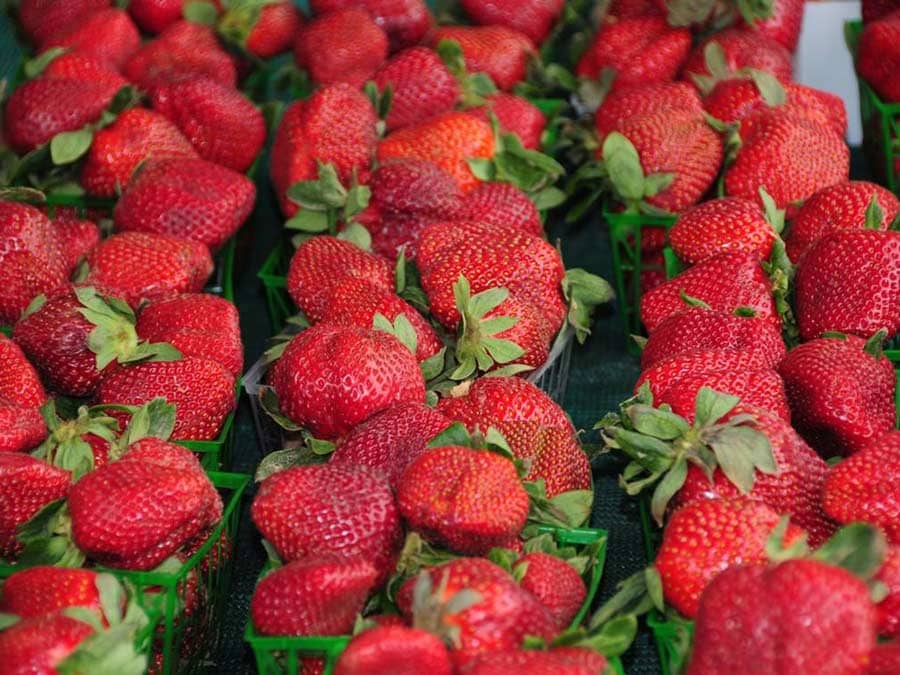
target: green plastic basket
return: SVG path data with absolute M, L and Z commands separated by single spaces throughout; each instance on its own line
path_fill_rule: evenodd
M 331 675 L 336 662 L 349 640 L 349 636 L 310 636 L 306 637 L 262 636 L 255 631 L 251 620 L 245 630 L 245 639 L 253 649 L 259 675 L 296 675 L 301 672 L 303 658 L 320 658 L 325 660 L 324 675 Z M 586 528 L 567 529 L 545 526 L 540 528 L 542 532 L 551 533 L 560 545 L 585 546 L 602 541 L 594 563 L 586 574 L 587 595 L 581 608 L 572 623 L 573 627 L 580 625 L 588 615 L 597 593 L 602 576 L 606 553 L 607 534 L 605 530 Z M 616 659 L 610 660 L 617 673 L 623 673 L 620 661 Z
M 887 103 L 881 100 L 877 93 L 863 80 L 857 76 L 859 89 L 860 107 L 863 130 L 863 147 L 871 169 L 876 178 L 896 194 L 900 194 L 900 132 L 900 103 Z M 850 50 L 855 59 L 856 46 L 863 27 L 861 21 L 847 21 L 845 25 L 845 33 Z

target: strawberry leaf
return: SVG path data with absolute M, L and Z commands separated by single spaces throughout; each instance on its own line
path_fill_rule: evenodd
M 58 166 L 75 162 L 87 153 L 93 141 L 93 132 L 87 127 L 73 131 L 60 132 L 53 137 L 50 142 L 50 153 L 53 163 Z

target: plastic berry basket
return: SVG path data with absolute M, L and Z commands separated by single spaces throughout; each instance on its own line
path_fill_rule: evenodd
M 860 109 L 863 128 L 863 148 L 870 166 L 877 179 L 895 193 L 900 194 L 900 103 L 889 103 L 882 101 L 876 92 L 862 79 L 857 76 L 859 89 Z M 845 36 L 851 52 L 855 58 L 856 46 L 863 28 L 862 21 L 847 21 L 845 25 Z
M 350 636 L 307 636 L 303 637 L 265 636 L 258 634 L 250 621 L 245 631 L 245 639 L 253 650 L 258 672 L 262 675 L 297 675 L 302 671 L 303 659 L 324 659 L 324 675 L 331 675 L 337 660 L 350 640 Z M 606 553 L 607 534 L 605 530 L 585 528 L 568 529 L 545 526 L 540 531 L 552 533 L 558 544 L 582 547 L 600 543 L 596 555 L 585 576 L 588 592 L 583 605 L 573 621 L 572 626 L 580 625 L 588 615 L 597 593 L 602 576 Z M 623 675 L 621 663 L 617 657 L 609 660 L 616 673 Z M 262 575 L 269 571 L 267 566 Z

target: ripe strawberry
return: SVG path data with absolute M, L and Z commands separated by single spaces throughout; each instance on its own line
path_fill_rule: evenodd
M 162 32 L 165 28 L 182 20 L 185 0 L 132 0 L 128 5 L 128 10 L 135 22 L 147 33 L 156 34 Z
M 386 59 L 388 52 L 388 38 L 384 31 L 363 9 L 349 8 L 334 11 L 324 15 L 318 16 L 302 27 L 297 34 L 294 46 L 294 57 L 298 66 L 307 70 L 312 80 L 321 85 L 345 83 L 355 88 L 362 86 Z
M 900 642 L 894 641 L 893 642 L 879 643 L 872 649 L 869 655 L 869 665 L 865 671 L 865 675 L 892 675 L 900 670 Z
M 110 6 L 109 0 L 24 0 L 18 4 L 18 17 L 27 35 L 41 51 L 49 40 L 59 34 L 67 31 L 96 12 L 106 9 Z
M 859 74 L 887 103 L 900 101 L 900 85 L 897 81 L 896 73 L 900 65 L 900 50 L 897 46 L 900 39 L 900 11 L 893 12 L 865 26 L 859 38 L 856 60 L 856 67 Z
M 668 387 L 660 387 L 661 391 L 657 397 L 658 402 L 669 404 L 674 412 L 693 421 L 695 413 L 694 403 L 700 388 L 707 387 L 719 392 L 738 397 L 746 405 L 770 411 L 782 420 L 789 421 L 791 417 L 783 381 L 776 371 L 769 369 L 765 370 L 728 371 L 720 370 L 690 374 L 669 383 Z
M 55 613 L 68 607 L 83 607 L 96 613 L 100 619 L 105 619 L 97 585 L 98 573 L 91 570 L 41 566 L 14 572 L 4 583 L 2 596 L 0 596 L 0 611 L 16 615 L 24 619 Z
M 766 562 L 766 543 L 779 521 L 779 515 L 764 504 L 747 498 L 703 499 L 688 503 L 673 513 L 663 533 L 663 540 L 654 563 L 661 577 L 666 601 L 684 616 L 691 619 L 696 618 L 702 593 L 714 578 L 729 567 Z M 789 523 L 783 542 L 788 546 L 800 539 L 804 533 L 801 529 Z
M 52 59 L 40 73 L 41 79 L 52 79 L 73 80 L 94 85 L 98 84 L 122 87 L 129 84 L 117 70 L 109 63 L 99 58 L 75 51 L 67 51 Z
M 251 615 L 255 629 L 263 635 L 340 635 L 351 632 L 356 615 L 361 612 L 370 591 L 374 588 L 377 572 L 371 563 L 363 558 L 345 559 L 334 556 L 316 554 L 292 562 L 271 572 L 258 583 L 250 604 Z
M 859 337 L 845 336 L 841 338 L 827 337 L 812 340 L 791 350 L 780 364 L 779 371 L 784 379 L 795 427 L 817 451 L 826 456 L 853 454 L 866 448 L 879 436 L 895 427 L 896 416 L 894 404 L 895 381 L 892 363 L 880 352 L 880 344 L 868 344 Z
M 201 76 L 210 78 L 226 86 L 235 87 L 237 82 L 237 74 L 234 61 L 219 45 L 215 34 L 212 28 L 187 21 L 178 21 L 165 28 L 157 38 L 144 44 L 125 65 L 124 72 L 127 78 L 145 92 L 152 92 L 156 86 L 186 78 Z
M 402 403 L 375 414 L 354 428 L 339 442 L 330 459 L 330 463 L 341 467 L 366 466 L 385 478 L 395 489 L 403 472 L 410 462 L 426 451 L 427 443 L 452 423 L 448 418 L 434 409 L 419 403 Z
M 900 480 L 900 432 L 890 430 L 869 443 L 867 447 L 831 467 L 825 484 L 822 504 L 826 513 L 839 523 L 867 522 L 881 527 L 892 544 L 900 544 L 900 520 L 896 517 L 900 510 Z
M 57 239 L 59 249 L 65 259 L 65 268 L 73 272 L 82 260 L 100 242 L 100 230 L 96 223 L 89 220 L 83 220 L 75 216 L 57 214 L 52 221 L 53 229 Z
M 167 235 L 142 232 L 125 232 L 110 236 L 89 253 L 87 260 L 89 272 L 83 283 L 95 286 L 104 295 L 121 298 L 135 309 L 143 302 L 156 300 L 188 292 L 200 292 L 213 270 L 213 263 L 208 248 L 203 244 Z
M 322 87 L 307 100 L 295 102 L 285 110 L 275 136 L 271 153 L 270 176 L 277 192 L 283 215 L 290 217 L 297 212 L 298 206 L 285 195 L 287 189 L 296 182 L 315 179 L 318 175 L 317 162 L 333 164 L 342 183 L 348 185 L 355 170 L 362 171 L 368 169 L 375 148 L 377 119 L 371 103 L 362 93 L 344 83 Z
M 248 2 L 243 6 L 230 7 L 219 20 L 218 25 L 219 32 L 239 45 L 250 54 L 262 59 L 267 59 L 290 50 L 296 35 L 304 23 L 303 15 L 295 5 L 288 0 L 261 5 Z
M 426 47 L 419 46 L 406 49 L 394 55 L 375 72 L 373 79 L 381 92 L 390 87 L 392 92 L 391 105 L 385 121 L 388 131 L 419 123 L 434 115 L 451 110 L 461 95 L 459 84 L 435 51 Z
M 47 430 L 38 408 L 46 401 L 46 395 L 34 369 L 14 343 L 4 336 L 0 342 L 0 452 L 18 452 L 30 450 L 39 444 L 46 436 Z
M 426 672 L 432 675 L 452 675 L 453 669 L 446 647 L 438 637 L 426 631 L 401 625 L 377 627 L 366 630 L 354 637 L 339 657 L 334 670 L 335 675 L 418 675 Z
M 379 584 L 391 573 L 402 536 L 399 514 L 389 485 L 386 480 L 365 469 L 327 464 L 296 467 L 276 472 L 263 481 L 252 505 L 251 514 L 254 523 L 286 563 L 317 554 L 334 555 L 346 560 L 363 559 L 372 564 Z M 333 530 L 328 523 L 343 523 L 340 532 Z
M 543 552 L 532 552 L 519 558 L 514 564 L 512 570 L 515 575 L 522 575 L 519 581 L 521 587 L 536 597 L 549 611 L 556 621 L 557 627 L 562 630 L 568 627 L 580 609 L 586 597 L 587 591 L 585 584 L 580 575 L 570 564 L 561 558 Z
M 807 252 L 798 266 L 795 282 L 796 309 L 801 338 L 809 340 L 829 331 L 849 333 L 868 338 L 885 328 L 890 338 L 900 329 L 900 233 L 893 231 L 858 230 L 832 233 L 819 239 Z
M 830 130 L 806 118 L 775 109 L 756 113 L 741 122 L 741 147 L 734 162 L 725 171 L 724 185 L 727 194 L 756 200 L 762 205 L 759 191 L 762 186 L 769 192 L 778 207 L 784 209 L 804 200 L 822 189 L 849 180 L 849 150 L 843 139 Z
M 485 653 L 477 658 L 460 671 L 460 675 L 504 675 L 511 672 L 526 672 L 530 675 L 593 675 L 604 671 L 607 667 L 607 662 L 604 656 L 588 648 L 580 647 L 557 647 L 547 651 L 539 651 L 515 649 L 497 651 Z
M 484 555 L 520 533 L 525 524 L 529 508 L 529 497 L 521 483 L 515 465 L 507 458 L 488 450 L 476 450 L 460 446 L 447 446 L 429 450 L 410 462 L 400 479 L 397 488 L 397 502 L 400 511 L 409 526 L 431 542 L 467 555 Z
M 493 25 L 489 26 L 442 26 L 433 31 L 430 42 L 435 47 L 445 40 L 457 42 L 462 50 L 467 71 L 471 73 L 486 73 L 498 88 L 507 92 L 516 84 L 524 79 L 528 59 L 535 51 L 534 45 L 528 37 L 519 31 L 504 26 Z
M 664 319 L 686 308 L 681 294 L 702 300 L 713 309 L 724 312 L 732 312 L 741 307 L 747 307 L 753 310 L 757 317 L 779 323 L 772 296 L 772 283 L 766 276 L 756 256 L 748 253 L 723 253 L 690 268 L 671 280 L 647 293 L 641 300 L 641 320 L 651 334 Z
M 756 351 L 735 349 L 712 349 L 705 351 L 689 352 L 661 359 L 642 371 L 634 389 L 637 393 L 644 384 L 648 383 L 652 394 L 655 398 L 672 387 L 675 382 L 686 377 L 694 377 L 720 373 L 726 375 L 771 370 L 771 355 Z M 687 406 L 692 413 L 692 401 L 687 400 Z
M 610 19 L 626 19 L 649 15 L 656 15 L 661 11 L 654 0 L 612 0 L 607 15 Z
M 137 232 L 173 236 L 189 241 L 201 242 L 213 250 L 220 248 L 241 226 L 252 211 L 256 195 L 255 184 L 246 176 L 226 167 L 201 159 L 161 159 L 144 166 L 133 176 L 114 210 L 115 225 L 120 232 Z
M 777 41 L 792 53 L 796 51 L 800 33 L 804 9 L 804 0 L 775 0 L 772 4 L 772 12 L 769 18 L 759 20 L 748 26 L 752 29 Z
M 243 366 L 243 347 L 241 341 L 239 319 L 236 307 L 230 302 L 218 296 L 205 294 L 183 294 L 170 299 L 155 301 L 145 306 L 140 313 L 136 325 L 137 334 L 142 339 L 152 343 L 168 342 L 186 356 L 203 358 L 218 362 L 236 378 L 240 376 Z
M 485 104 L 469 110 L 470 114 L 475 115 L 484 120 L 489 122 L 491 113 L 497 118 L 501 132 L 514 134 L 518 136 L 523 146 L 528 149 L 539 149 L 541 145 L 541 140 L 546 124 L 546 119 L 539 108 L 526 99 L 515 95 L 503 92 L 499 92 L 488 97 Z
M 691 45 L 691 35 L 688 29 L 669 26 L 663 16 L 644 16 L 602 25 L 577 65 L 576 75 L 592 79 L 600 79 L 604 70 L 609 69 L 614 73 L 613 87 L 617 89 L 639 84 L 674 80 L 690 51 Z
M 888 590 L 888 594 L 878 605 L 878 631 L 880 635 L 896 638 L 900 635 L 900 546 L 890 546 L 884 562 L 874 579 L 884 584 Z
M 0 633 L 0 656 L 5 664 L 10 664 L 9 672 L 56 673 L 63 669 L 66 659 L 77 650 L 80 644 L 88 639 L 95 631 L 90 624 L 61 613 L 55 613 L 24 620 Z M 15 672 L 10 668 L 13 663 L 17 666 Z
M 765 261 L 770 254 L 779 229 L 783 223 L 769 221 L 757 203 L 740 197 L 725 197 L 704 202 L 690 208 L 680 215 L 669 233 L 669 240 L 673 250 L 684 263 L 694 264 L 726 252 L 750 253 Z
M 724 54 L 726 68 L 732 72 L 742 69 L 753 69 L 771 73 L 781 82 L 786 83 L 792 81 L 792 64 L 790 51 L 776 40 L 761 32 L 732 28 L 714 34 L 694 47 L 687 59 L 682 70 L 682 79 L 695 82 L 695 76 L 710 76 L 706 59 L 706 48 L 712 43 L 718 44 Z
M 531 199 L 523 191 L 508 183 L 492 182 L 485 182 L 467 194 L 463 200 L 459 215 L 460 219 L 500 226 L 517 228 L 537 236 L 543 236 L 544 232 L 540 214 Z
M 862 19 L 864 24 L 868 24 L 877 20 L 891 13 L 898 8 L 898 3 L 894 0 L 864 0 L 862 3 Z
M 610 132 L 620 130 L 621 126 L 630 118 L 658 112 L 683 112 L 692 113 L 698 116 L 702 114 L 703 107 L 695 88 L 685 82 L 651 81 L 632 86 L 613 88 L 596 110 L 594 119 L 596 131 L 600 141 Z
M 315 14 L 320 15 L 351 7 L 362 7 L 387 34 L 393 51 L 419 44 L 432 26 L 432 19 L 427 4 L 422 0 L 311 0 L 310 5 Z
M 418 159 L 432 162 L 455 178 L 461 190 L 467 192 L 475 188 L 479 182 L 472 173 L 466 160 L 476 158 L 490 159 L 496 148 L 490 125 L 465 112 L 447 112 L 420 123 L 395 131 L 379 142 L 376 151 L 376 159 L 382 164 L 394 159 Z
M 65 496 L 71 483 L 70 473 L 26 454 L 13 452 L 0 452 L 0 508 L 0 559 L 14 560 L 21 547 L 17 541 L 17 531 L 20 526 L 28 521 L 41 509 L 50 503 Z
M 117 69 L 121 69 L 128 60 L 140 47 L 140 33 L 125 10 L 114 8 L 109 8 L 95 12 L 74 25 L 72 29 L 56 34 L 43 44 L 42 48 L 54 46 L 64 47 L 76 52 L 107 62 Z M 97 35 L 103 35 L 102 41 L 97 39 Z
M 875 613 L 865 583 L 844 569 L 817 560 L 788 560 L 774 567 L 752 564 L 728 569 L 710 583 L 703 595 L 697 616 L 691 660 L 686 672 L 692 675 L 711 675 L 723 672 L 745 675 L 756 672 L 820 673 L 830 675 L 863 674 L 870 650 L 875 646 Z
M 89 194 L 100 197 L 113 197 L 120 193 L 127 185 L 135 169 L 147 160 L 176 158 L 191 159 L 197 157 L 195 149 L 174 124 L 157 112 L 139 107 L 124 111 L 112 124 L 96 133 L 82 168 L 81 184 Z
M 423 402 L 425 395 L 424 380 L 414 355 L 393 336 L 379 330 L 318 324 L 301 333 L 291 341 L 274 367 L 272 381 L 281 409 L 293 421 L 306 427 L 318 438 L 333 440 L 345 435 L 355 426 L 375 413 L 401 402 Z
M 740 352 L 751 352 L 759 355 L 758 366 L 763 367 L 775 367 L 785 355 L 786 351 L 780 331 L 774 322 L 755 316 L 746 316 L 739 311 L 726 312 L 700 307 L 689 307 L 672 315 L 658 324 L 648 339 L 641 354 L 641 367 L 647 369 L 663 361 L 674 357 L 712 351 L 726 350 Z
M 822 237 L 836 231 L 868 228 L 882 230 L 887 230 L 900 211 L 900 201 L 888 190 L 878 185 L 865 181 L 846 181 L 819 191 L 806 200 L 792 220 L 786 241 L 787 252 L 792 261 L 797 261 Z M 880 222 L 868 223 L 867 211 L 875 199 L 882 215 Z
M 565 3 L 561 0 L 530 0 L 524 3 L 510 0 L 503 0 L 499 2 L 486 2 L 482 0 L 463 0 L 460 4 L 468 16 L 476 23 L 482 25 L 495 25 L 504 26 L 518 31 L 526 35 L 534 44 L 539 45 L 546 38 L 563 9 Z

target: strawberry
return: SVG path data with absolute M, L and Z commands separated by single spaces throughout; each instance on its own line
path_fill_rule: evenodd
M 823 188 L 849 180 L 849 150 L 842 138 L 828 129 L 806 118 L 775 109 L 756 113 L 742 120 L 740 130 L 742 143 L 735 160 L 726 170 L 724 180 L 726 194 L 757 200 L 762 205 L 759 189 L 765 187 L 778 207 L 784 209 L 806 199 Z
M 146 32 L 154 34 L 160 33 L 169 26 L 182 20 L 185 0 L 132 0 L 128 5 L 128 10 L 135 22 Z
M 427 443 L 452 423 L 448 418 L 434 409 L 419 403 L 401 403 L 373 415 L 365 421 L 355 427 L 339 442 L 330 459 L 331 464 L 342 467 L 365 466 L 384 477 L 394 489 L 408 464 L 425 451 Z
M 425 395 L 424 380 L 414 355 L 395 337 L 379 330 L 318 324 L 301 333 L 291 341 L 274 367 L 272 381 L 281 408 L 289 419 L 309 429 L 318 438 L 336 440 L 373 414 L 400 402 L 423 402 Z
M 323 86 L 307 100 L 294 102 L 284 112 L 272 145 L 270 172 L 284 216 L 292 216 L 298 211 L 298 206 L 285 195 L 288 188 L 296 182 L 314 179 L 318 175 L 317 162 L 334 165 L 342 184 L 349 184 L 355 169 L 361 171 L 368 168 L 374 151 L 376 140 L 376 115 L 371 103 L 362 93 L 345 84 Z
M 765 19 L 756 21 L 747 25 L 759 33 L 767 36 L 777 41 L 792 53 L 796 51 L 800 33 L 804 10 L 804 0 L 774 0 L 772 4 L 771 16 Z
M 704 351 L 689 352 L 661 359 L 642 371 L 633 391 L 638 392 L 644 384 L 648 383 L 651 393 L 656 397 L 671 388 L 676 381 L 686 377 L 695 377 L 721 373 L 726 376 L 750 372 L 771 370 L 771 355 L 756 351 L 733 349 L 712 349 Z M 692 401 L 687 402 L 690 410 Z
M 427 4 L 422 0 L 311 0 L 310 5 L 316 15 L 323 14 L 346 8 L 359 6 L 366 10 L 376 24 L 382 27 L 389 37 L 392 51 L 416 45 L 420 43 L 432 26 L 432 19 Z
M 334 670 L 335 675 L 418 675 L 426 672 L 432 675 L 452 675 L 453 669 L 446 647 L 437 636 L 425 631 L 400 625 L 401 626 L 381 626 L 366 630 L 354 637 L 339 657 Z
M 375 585 L 376 571 L 372 564 L 363 558 L 345 559 L 334 556 L 316 554 L 292 562 L 271 572 L 258 583 L 249 606 L 255 630 L 264 635 L 339 635 L 351 632 L 357 614 L 361 612 L 369 593 Z
M 743 352 L 752 352 L 760 357 L 756 365 L 760 367 L 775 367 L 785 355 L 786 351 L 780 331 L 774 322 L 755 316 L 747 316 L 739 310 L 732 312 L 723 312 L 700 306 L 691 306 L 668 317 L 657 325 L 645 344 L 641 354 L 641 366 L 645 370 L 665 360 L 680 356 L 716 350 L 725 350 Z
M 290 50 L 296 35 L 304 23 L 303 15 L 293 3 L 286 0 L 261 5 L 253 2 L 239 3 L 229 7 L 219 20 L 218 25 L 219 32 L 242 47 L 250 54 L 261 59 L 267 59 Z
M 576 75 L 591 79 L 600 79 L 604 70 L 609 69 L 614 74 L 613 87 L 617 89 L 633 85 L 674 80 L 690 51 L 691 45 L 691 35 L 688 29 L 669 26 L 662 16 L 644 16 L 602 25 L 576 66 Z
M 821 673 L 831 675 L 863 675 L 870 650 L 875 646 L 875 612 L 864 582 L 845 569 L 815 560 L 790 560 L 773 567 L 756 563 L 725 570 L 709 584 L 700 602 L 693 641 L 693 651 L 687 673 L 691 675 L 709 675 L 726 672 L 742 675 L 757 672 Z
M 52 502 L 65 496 L 71 483 L 70 473 L 26 454 L 10 452 L 0 452 L 0 526 L 0 558 L 13 560 L 21 548 L 17 540 L 17 531 L 20 526 L 30 520 L 38 511 Z
M 73 29 L 57 34 L 46 41 L 42 47 L 59 46 L 109 63 L 117 69 L 121 69 L 128 60 L 140 47 L 140 35 L 137 28 L 127 13 L 123 9 L 107 8 L 96 12 L 74 25 Z M 97 35 L 103 35 L 102 41 L 97 39 Z
M 24 0 L 18 4 L 18 17 L 26 34 L 36 45 L 41 50 L 51 38 L 68 31 L 74 26 L 96 13 L 109 7 L 111 3 L 107 0 Z
M 779 371 L 784 379 L 795 427 L 817 451 L 826 456 L 849 455 L 864 449 L 882 434 L 894 428 L 896 420 L 894 403 L 895 381 L 892 364 L 881 352 L 879 335 L 868 344 L 861 338 L 853 336 L 830 336 L 812 340 L 791 350 L 780 364 Z
M 65 568 L 46 566 L 38 566 L 13 573 L 4 583 L 2 596 L 0 596 L 0 611 L 16 615 L 24 619 L 55 613 L 68 607 L 83 607 L 97 614 L 98 618 L 105 619 L 97 583 L 98 573 L 91 570 Z
M 747 307 L 754 311 L 757 317 L 779 323 L 772 296 L 772 283 L 766 276 L 756 256 L 748 253 L 723 253 L 690 268 L 664 284 L 653 289 L 641 299 L 641 320 L 651 334 L 662 321 L 686 308 L 681 294 L 701 300 L 713 309 L 724 312 L 732 312 L 741 307 Z
M 16 670 L 8 669 L 10 673 L 20 672 L 51 673 L 63 672 L 67 657 L 77 652 L 79 645 L 84 642 L 94 633 L 94 629 L 90 624 L 61 613 L 44 615 L 19 622 L 0 634 L 0 656 L 6 664 L 16 664 Z
M 0 200 L 0 233 L 8 244 L 0 254 L 0 307 L 0 323 L 14 323 L 37 294 L 51 291 L 64 283 L 68 270 L 68 266 L 52 224 L 39 210 L 29 205 Z
M 460 219 L 500 226 L 517 228 L 537 236 L 544 236 L 543 225 L 540 214 L 528 195 L 513 185 L 499 182 L 485 182 L 467 194 L 463 200 L 459 214 Z
M 695 88 L 684 82 L 652 81 L 628 87 L 618 87 L 610 91 L 596 111 L 594 118 L 596 132 L 601 143 L 608 133 L 618 130 L 630 118 L 658 112 L 682 112 L 693 113 L 698 116 L 702 113 L 703 107 Z
M 881 527 L 892 544 L 900 544 L 900 529 L 897 515 L 900 510 L 900 496 L 898 478 L 900 474 L 900 432 L 890 431 L 872 440 L 866 448 L 841 461 L 830 469 L 824 488 L 822 503 L 825 512 L 839 523 L 867 522 Z
M 860 76 L 888 103 L 900 101 L 900 85 L 897 81 L 896 72 L 900 65 L 900 50 L 897 46 L 900 39 L 900 11 L 893 12 L 865 26 L 859 38 L 856 59 L 856 69 Z
M 504 675 L 511 672 L 526 672 L 530 675 L 592 675 L 603 672 L 608 667 L 606 659 L 600 654 L 588 648 L 580 647 L 557 647 L 547 651 L 539 651 L 514 649 L 489 652 L 481 655 L 460 671 L 460 675 Z
M 660 13 L 660 9 L 654 0 L 612 0 L 606 16 L 611 19 L 626 19 L 649 15 L 656 15 Z
M 506 0 L 487 2 L 483 0 L 463 0 L 460 4 L 468 16 L 476 23 L 482 25 L 498 25 L 514 29 L 526 35 L 533 43 L 538 45 L 545 39 L 564 8 L 564 2 L 560 0 L 530 0 L 524 3 Z
M 436 47 L 443 41 L 453 41 L 459 44 L 464 56 L 466 70 L 471 73 L 484 73 L 489 76 L 496 86 L 503 91 L 509 91 L 517 83 L 525 79 L 526 64 L 529 58 L 535 51 L 534 43 L 525 35 L 514 29 L 498 25 L 489 26 L 443 26 L 436 29 L 431 36 L 431 44 Z
M 878 605 L 878 631 L 880 635 L 896 638 L 900 635 L 900 546 L 890 546 L 888 550 L 884 563 L 875 575 L 875 580 L 884 584 L 888 590 L 888 594 Z
M 399 514 L 389 485 L 386 480 L 365 469 L 328 464 L 296 467 L 276 472 L 263 481 L 252 505 L 251 516 L 258 529 L 287 563 L 316 554 L 334 555 L 346 560 L 363 559 L 369 561 L 375 570 L 378 582 L 383 582 L 391 572 L 402 536 Z M 330 530 L 328 523 L 343 522 L 341 533 Z
M 120 232 L 137 232 L 178 237 L 184 240 L 203 243 L 212 250 L 220 248 L 241 226 L 252 211 L 256 194 L 255 185 L 249 178 L 233 170 L 202 159 L 158 159 L 143 167 L 133 176 L 114 210 L 115 225 Z
M 385 259 L 364 251 L 348 241 L 324 235 L 308 239 L 299 246 L 292 257 L 287 277 L 287 290 L 293 301 L 309 320 L 315 323 L 321 321 L 333 288 L 336 293 L 345 277 L 365 280 L 387 292 L 392 292 L 394 287 L 393 272 L 391 265 Z
M 864 0 L 862 3 L 862 19 L 864 24 L 868 24 L 877 20 L 891 13 L 895 10 L 899 8 L 896 0 Z
M 900 212 L 900 201 L 888 190 L 878 185 L 865 181 L 848 181 L 833 185 L 817 192 L 805 201 L 792 220 L 786 241 L 787 252 L 792 261 L 798 262 L 805 253 L 822 237 L 836 231 L 868 228 L 886 231 Z M 874 209 L 873 200 L 878 206 L 878 211 L 869 212 L 870 207 Z
M 446 112 L 421 123 L 395 131 L 380 141 L 376 149 L 376 159 L 382 164 L 394 159 L 418 159 L 432 162 L 455 178 L 461 190 L 466 193 L 479 185 L 466 160 L 476 158 L 489 159 L 494 155 L 495 143 L 490 125 L 465 112 Z
M 219 45 L 212 28 L 187 21 L 178 21 L 165 28 L 157 38 L 144 44 L 125 65 L 124 72 L 127 78 L 145 92 L 151 92 L 158 85 L 198 76 L 207 77 L 226 86 L 234 87 L 238 81 L 234 61 Z
M 298 66 L 307 70 L 312 80 L 321 85 L 345 83 L 355 88 L 362 86 L 386 59 L 388 52 L 388 38 L 383 29 L 362 9 L 349 8 L 335 11 L 315 18 L 299 30 L 294 45 L 294 57 Z
M 124 111 L 112 124 L 96 133 L 82 168 L 81 184 L 89 194 L 100 197 L 114 197 L 127 185 L 135 169 L 149 159 L 192 159 L 198 156 L 192 144 L 173 123 L 157 112 L 139 107 Z
M 888 339 L 900 329 L 900 232 L 867 230 L 833 232 L 821 238 L 810 248 L 800 261 L 795 278 L 796 309 L 800 334 L 803 339 L 812 339 L 830 331 L 849 333 L 868 338 L 886 328 Z
M 400 512 L 409 526 L 431 542 L 467 555 L 484 555 L 520 533 L 528 516 L 529 498 L 519 478 L 515 465 L 507 458 L 488 450 L 477 450 L 460 446 L 447 446 L 429 450 L 410 462 L 397 484 L 397 501 Z
M 85 257 L 100 241 L 100 230 L 96 223 L 91 221 L 69 216 L 61 216 L 57 214 L 52 223 L 58 246 L 64 258 L 66 270 L 74 271 Z
M 560 558 L 546 553 L 536 551 L 524 555 L 515 562 L 512 569 L 514 575 L 521 575 L 519 580 L 520 586 L 536 597 L 550 612 L 560 630 L 567 628 L 577 614 L 585 600 L 587 592 L 586 586 L 580 575 L 571 564 Z
M 751 253 L 763 261 L 769 257 L 778 232 L 783 224 L 783 220 L 773 216 L 774 222 L 770 222 L 760 207 L 753 201 L 739 197 L 724 197 L 701 203 L 688 209 L 680 215 L 669 233 L 669 240 L 673 250 L 684 263 L 694 264 L 726 252 Z
M 900 670 L 900 642 L 878 643 L 871 651 L 869 655 L 869 665 L 865 671 L 865 675 L 892 675 Z
M 784 83 L 792 81 L 792 64 L 790 51 L 780 43 L 762 32 L 732 28 L 714 34 L 702 41 L 691 51 L 682 69 L 682 79 L 697 83 L 697 77 L 717 77 L 719 73 L 710 73 L 707 54 L 708 46 L 716 44 L 724 57 L 723 71 L 734 72 L 743 69 L 753 69 L 768 72 Z
M 686 617 L 691 619 L 696 618 L 702 593 L 718 574 L 733 566 L 766 562 L 766 543 L 779 521 L 779 515 L 763 503 L 742 497 L 727 499 L 702 499 L 688 503 L 673 513 L 663 533 L 663 539 L 655 560 L 655 565 L 662 579 L 665 601 Z M 788 546 L 800 540 L 804 533 L 800 528 L 788 523 L 783 542 Z
M 139 306 L 143 301 L 153 301 L 186 292 L 199 292 L 213 271 L 213 264 L 209 251 L 204 244 L 167 235 L 143 232 L 124 232 L 107 238 L 91 251 L 86 260 L 90 270 L 83 283 L 96 286 L 103 295 L 121 298 L 134 308 Z
M 670 405 L 673 411 L 690 419 L 695 416 L 694 402 L 700 389 L 705 387 L 737 397 L 747 405 L 770 411 L 785 421 L 789 421 L 791 417 L 783 381 L 775 370 L 760 370 L 735 371 L 718 371 L 690 374 L 671 382 L 668 387 L 662 388 L 657 401 Z
M 504 92 L 499 92 L 486 98 L 486 104 L 469 109 L 470 114 L 475 115 L 484 120 L 489 122 L 491 113 L 496 117 L 502 132 L 507 133 L 512 133 L 518 136 L 523 146 L 528 149 L 539 149 L 541 145 L 541 140 L 546 124 L 546 119 L 540 109 L 525 98 Z
M 34 368 L 29 362 L 17 344 L 10 340 L 4 335 L 0 335 L 0 423 L 0 451 L 14 452 L 29 450 L 41 442 L 46 435 L 46 428 L 38 410 L 47 400 L 47 396 Z
M 40 73 L 42 79 L 53 79 L 72 80 L 95 85 L 99 84 L 118 87 L 122 87 L 128 84 L 116 68 L 102 59 L 75 51 L 67 51 L 53 58 Z
M 391 105 L 385 120 L 388 131 L 419 123 L 434 115 L 451 110 L 462 95 L 458 82 L 436 52 L 429 48 L 420 46 L 406 49 L 392 56 L 375 73 L 373 79 L 379 90 L 391 89 Z

